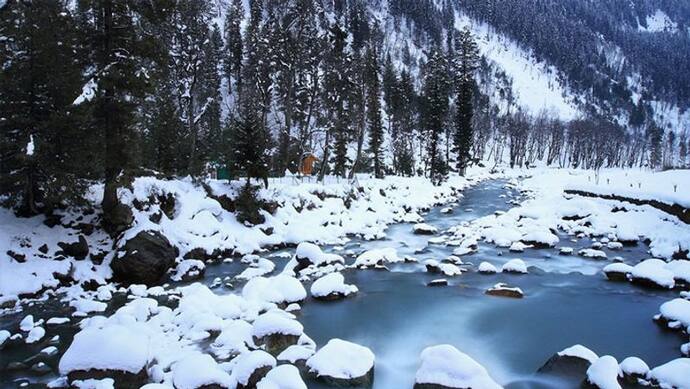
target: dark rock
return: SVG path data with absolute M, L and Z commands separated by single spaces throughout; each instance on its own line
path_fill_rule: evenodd
M 620 282 L 627 282 L 628 280 L 627 273 L 625 272 L 613 271 L 609 271 L 605 272 L 606 277 L 611 281 Z
M 541 367 L 538 370 L 538 374 L 542 374 L 556 376 L 562 379 L 575 381 L 579 383 L 583 381 L 586 376 L 586 372 L 590 365 L 589 361 L 585 359 L 573 356 L 555 354 Z
M 73 243 L 58 242 L 58 246 L 62 249 L 61 255 L 62 254 L 73 257 L 78 260 L 84 260 L 89 253 L 89 248 L 88 243 L 83 235 L 79 235 L 78 241 Z
M 85 235 L 89 236 L 94 232 L 95 228 L 96 227 L 92 224 L 88 223 L 80 223 L 75 227 L 78 229 Z
M 37 375 L 45 375 L 51 373 L 52 369 L 48 365 L 43 362 L 39 362 L 31 366 L 31 372 Z
M 494 296 L 514 298 L 521 298 L 524 296 L 522 292 L 519 288 L 510 287 L 505 284 L 498 284 L 493 287 L 485 291 L 485 294 Z
M 19 371 L 28 369 L 28 366 L 22 362 L 17 361 L 13 361 L 13 362 L 8 363 L 5 369 L 5 370 L 10 371 Z
M 238 384 L 236 389 L 249 389 L 256 388 L 256 386 L 261 379 L 266 376 L 266 375 L 272 368 L 269 366 L 264 366 L 254 370 L 247 381 L 246 385 Z
M 26 256 L 23 254 L 17 253 L 11 250 L 10 250 L 5 253 L 16 261 L 20 263 L 24 263 L 26 260 Z
M 103 370 L 91 369 L 89 370 L 80 370 L 69 372 L 67 376 L 70 383 L 79 380 L 111 378 L 115 381 L 115 387 L 125 389 L 137 389 L 146 384 L 148 377 L 146 369 L 142 369 L 139 373 L 134 373 L 116 370 Z
M 159 224 L 162 219 L 163 212 L 162 214 L 161 210 L 150 215 L 149 218 L 150 221 L 156 224 Z
M 132 210 L 127 206 L 123 204 L 118 204 L 111 210 L 105 213 L 102 220 L 103 228 L 112 236 L 116 236 L 130 227 L 134 219 Z
M 350 387 L 369 388 L 373 386 L 374 376 L 374 367 L 372 367 L 366 374 L 360 377 L 355 377 L 347 379 L 330 377 L 330 376 L 321 375 L 317 375 L 313 373 L 310 373 L 314 378 L 322 382 L 328 386 L 341 387 Z
M 38 251 L 44 254 L 47 254 L 49 250 L 49 249 L 47 245 L 48 244 L 44 244 L 38 248 Z
M 265 345 L 265 351 L 269 353 L 274 356 L 278 355 L 290 346 L 298 344 L 299 336 L 295 335 L 286 335 L 277 333 L 275 334 L 268 335 L 261 338 L 254 337 L 254 341 L 256 345 Z
M 446 286 L 448 285 L 448 281 L 445 279 L 436 279 L 438 280 L 433 280 L 428 283 L 427 282 L 427 286 L 432 287 L 437 287 Z
M 96 265 L 98 265 L 102 264 L 103 260 L 104 260 L 106 255 L 108 254 L 106 253 L 108 252 L 103 251 L 96 253 L 92 253 L 90 256 L 91 261 Z
M 176 248 L 171 245 L 167 238 L 160 233 L 155 231 L 142 231 L 133 238 L 127 241 L 123 247 L 123 251 L 119 252 L 113 260 L 110 265 L 113 270 L 114 278 L 118 281 L 130 284 L 139 284 L 154 285 L 160 282 L 166 274 L 169 269 L 174 266 L 175 260 L 178 254 Z
M 53 215 L 55 214 L 47 216 L 46 217 L 43 223 L 47 226 L 51 228 L 61 223 L 61 217 L 58 215 Z
M 339 300 L 344 299 L 348 296 L 343 293 L 337 292 L 332 292 L 327 295 L 323 296 L 313 296 L 314 299 L 321 301 L 335 301 Z

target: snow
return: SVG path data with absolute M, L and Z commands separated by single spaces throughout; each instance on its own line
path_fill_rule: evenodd
M 600 389 L 622 389 L 618 382 L 618 378 L 620 371 L 617 360 L 613 356 L 606 355 L 597 359 L 591 364 L 587 370 L 587 381 Z
M 31 135 L 30 134 L 29 141 L 26 146 L 26 155 L 29 156 L 33 156 L 34 154 L 35 148 L 33 135 Z
M 505 263 L 502 267 L 502 272 L 518 273 L 527 274 L 528 272 L 525 262 L 520 259 L 512 259 Z
M 418 384 L 433 384 L 440 385 L 451 388 L 480 388 L 484 389 L 501 388 L 489 375 L 485 368 L 467 355 L 450 345 L 439 345 L 425 348 L 420 355 L 421 364 L 416 374 L 415 382 Z
M 321 266 L 326 264 L 339 263 L 344 263 L 344 259 L 340 256 L 336 254 L 323 253 L 321 249 L 316 245 L 308 242 L 304 242 L 299 244 L 296 250 L 295 254 L 297 258 L 309 259 L 311 263 L 317 266 Z
M 208 385 L 216 385 L 228 388 L 234 386 L 229 374 L 222 370 L 212 357 L 205 354 L 197 353 L 186 356 L 174 364 L 173 369 L 173 382 L 176 389 L 194 389 Z
M 39 326 L 32 328 L 27 335 L 25 342 L 29 344 L 39 342 L 44 337 L 46 333 L 45 329 Z
M 147 366 L 149 355 L 149 340 L 145 335 L 130 326 L 115 324 L 102 328 L 88 327 L 76 334 L 73 341 L 60 360 L 59 365 L 59 372 L 66 375 L 68 372 L 94 369 L 105 370 L 118 370 L 133 373 L 137 373 Z
M 34 326 L 34 319 L 33 315 L 26 315 L 21 321 L 19 325 L 20 330 L 26 332 L 30 331 Z
M 115 381 L 111 378 L 106 378 L 102 379 L 94 379 L 80 380 L 76 380 L 72 383 L 75 388 L 80 389 L 115 389 Z
M 646 16 L 646 26 L 639 25 L 638 30 L 644 32 L 667 32 L 674 33 L 678 31 L 678 24 L 671 19 L 666 13 L 659 9 L 656 9 L 654 13 Z
M 678 358 L 660 366 L 656 367 L 650 371 L 649 376 L 651 378 L 662 384 L 664 388 L 690 389 L 690 374 L 687 373 L 690 371 L 690 358 Z
M 276 358 L 280 361 L 287 361 L 291 363 L 296 363 L 297 361 L 306 360 L 312 356 L 315 352 L 314 348 L 310 346 L 306 345 L 299 345 L 292 345 L 288 347 L 280 353 Z
M 611 272 L 616 273 L 620 273 L 627 274 L 632 272 L 633 268 L 633 267 L 624 263 L 613 263 L 608 265 L 603 268 L 603 272 L 607 273 Z
M 481 273 L 485 273 L 490 274 L 497 273 L 498 271 L 494 265 L 488 262 L 481 262 L 477 270 Z
M 522 252 L 526 249 L 531 248 L 534 246 L 528 245 L 527 245 L 519 241 L 516 241 L 511 244 L 509 248 L 509 251 L 514 252 Z
M 0 347 L 10 338 L 11 334 L 9 331 L 5 330 L 0 330 Z
M 92 77 L 82 88 L 82 93 L 73 101 L 72 105 L 79 105 L 85 102 L 91 101 L 95 96 L 98 86 L 96 80 Z
M 673 260 L 666 264 L 665 268 L 673 273 L 675 281 L 681 281 L 685 283 L 690 284 L 690 261 L 686 260 Z
M 219 357 L 224 359 L 231 355 L 243 353 L 249 350 L 248 346 L 251 347 L 255 347 L 252 336 L 253 326 L 245 320 L 238 319 L 236 320 L 232 320 L 224 326 L 221 332 L 211 345 L 212 352 Z
M 553 112 L 563 120 L 575 119 L 579 113 L 574 102 L 569 100 L 564 96 L 571 96 L 576 94 L 561 85 L 557 77 L 558 71 L 553 67 L 537 61 L 532 53 L 523 49 L 511 39 L 496 32 L 487 24 L 470 18 L 463 14 L 456 13 L 454 24 L 456 28 L 462 30 L 465 26 L 469 26 L 481 53 L 494 63 L 510 77 L 517 102 L 520 107 L 534 115 L 545 110 Z M 498 94 L 492 98 L 501 99 Z
M 619 365 L 622 372 L 627 375 L 634 375 L 645 376 L 649 372 L 649 368 L 647 364 L 641 359 L 637 357 L 627 357 Z
M 593 363 L 599 358 L 596 353 L 585 347 L 581 345 L 577 344 L 577 345 L 572 346 L 561 351 L 556 354 L 559 356 L 567 356 L 574 357 L 586 360 Z
M 634 266 L 630 274 L 633 279 L 642 279 L 649 280 L 660 286 L 668 288 L 673 288 L 675 284 L 673 272 L 666 269 L 666 263 L 661 260 L 652 258 L 645 260 Z
M 430 260 L 432 259 L 424 261 L 424 265 L 426 266 L 427 272 L 431 272 L 434 273 L 439 272 L 445 275 L 450 277 L 460 275 L 462 274 L 462 270 L 457 266 L 453 264 L 449 263 L 442 263 L 436 260 Z
M 349 379 L 362 377 L 368 373 L 374 366 L 375 356 L 371 350 L 363 346 L 347 341 L 335 338 L 330 341 L 305 362 L 310 372 L 314 373 L 318 376 L 326 376 L 339 379 Z
M 582 249 L 578 251 L 578 255 L 588 258 L 599 259 L 605 259 L 607 258 L 607 254 L 603 251 L 590 248 L 586 249 Z
M 46 322 L 46 324 L 50 326 L 53 325 L 59 325 L 64 324 L 70 322 L 70 319 L 65 317 L 55 317 L 48 319 Z
M 375 266 L 380 263 L 382 264 L 389 263 L 395 263 L 404 261 L 404 259 L 399 257 L 395 248 L 382 248 L 378 249 L 374 249 L 366 251 L 358 256 L 352 266 L 360 268 L 365 267 L 371 267 Z
M 198 277 L 205 269 L 205 265 L 202 261 L 198 260 L 191 259 L 187 259 L 180 262 L 175 269 L 174 274 L 170 277 L 174 281 L 181 281 L 184 276 L 194 277 Z
M 261 381 L 257 385 L 257 389 L 307 389 L 306 385 L 303 381 L 297 368 L 291 365 L 281 365 L 271 369 Z
M 269 302 L 278 304 L 283 303 L 289 303 L 298 302 L 304 300 L 307 296 L 306 291 L 300 281 L 289 275 L 281 274 L 276 276 L 267 278 L 263 277 L 256 277 L 247 282 L 242 290 L 242 296 L 248 300 Z
M 337 294 L 345 296 L 358 292 L 357 286 L 345 284 L 344 276 L 340 273 L 331 273 L 316 280 L 311 286 L 310 291 L 313 297 L 322 298 L 333 294 Z
M 276 334 L 300 336 L 303 332 L 303 326 L 298 321 L 294 320 L 294 316 L 283 311 L 277 311 L 273 310 L 262 314 L 254 321 L 252 329 L 252 336 L 259 339 L 271 335 Z
M 70 302 L 70 306 L 76 309 L 74 316 L 85 316 L 90 313 L 97 312 L 103 312 L 107 308 L 107 304 L 102 302 L 97 301 L 85 298 L 80 298 Z
M 686 328 L 690 328 L 690 301 L 681 298 L 677 298 L 670 301 L 663 303 L 660 307 L 660 313 L 662 317 L 672 322 L 679 322 L 682 326 Z

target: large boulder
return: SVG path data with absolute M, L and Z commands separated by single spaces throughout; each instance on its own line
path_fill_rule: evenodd
M 160 233 L 155 231 L 142 231 L 126 242 L 122 249 L 111 263 L 115 280 L 129 284 L 139 284 L 154 285 L 160 282 L 169 270 L 174 264 L 178 253 L 176 248 L 171 245 L 167 238 Z
M 132 210 L 127 206 L 123 204 L 118 204 L 109 211 L 104 213 L 102 224 L 103 228 L 112 236 L 116 236 L 131 226 L 134 220 L 134 216 Z
M 80 380 L 113 378 L 117 388 L 133 389 L 141 387 L 147 380 L 148 376 L 146 368 L 149 361 L 149 339 L 142 333 L 119 324 L 98 328 L 87 328 L 76 334 L 72 343 L 62 357 L 59 363 L 60 374 L 67 376 L 70 383 Z
M 330 386 L 345 386 L 368 387 L 373 386 L 375 356 L 371 350 L 363 346 L 339 339 L 331 339 L 327 344 L 306 361 L 306 366 L 312 376 Z
M 539 374 L 551 375 L 567 381 L 577 382 L 578 384 L 582 382 L 586 376 L 587 371 L 592 363 L 598 359 L 598 356 L 592 351 L 581 345 L 575 345 L 559 352 L 552 356 L 538 371 Z
M 88 243 L 83 235 L 79 235 L 78 241 L 73 243 L 58 242 L 58 246 L 61 248 L 61 252 L 56 253 L 61 254 L 73 257 L 78 260 L 84 260 L 89 253 L 89 248 Z
M 415 379 L 414 389 L 450 389 L 454 388 L 471 389 L 497 389 L 502 388 L 490 376 L 485 368 L 468 356 L 450 345 L 438 345 L 424 349 L 420 356 L 421 364 L 416 374 Z

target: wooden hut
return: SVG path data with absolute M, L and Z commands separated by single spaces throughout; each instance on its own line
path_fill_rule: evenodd
M 315 163 L 319 160 L 314 154 L 310 153 L 305 153 L 302 157 L 300 161 L 299 170 L 300 175 L 304 176 L 308 176 L 312 175 Z

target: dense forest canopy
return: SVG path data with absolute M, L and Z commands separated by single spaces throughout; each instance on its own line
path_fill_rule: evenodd
M 528 166 L 536 162 L 597 169 L 606 166 L 678 167 L 688 165 L 687 129 L 665 127 L 655 120 L 654 102 L 664 102 L 685 109 L 690 105 L 690 79 L 682 73 L 690 67 L 690 5 L 680 0 L 626 1 L 539 0 L 535 1 L 304 0 L 124 1 L 106 0 L 48 1 L 8 0 L 0 7 L 0 48 L 3 70 L 0 76 L 0 188 L 4 200 L 28 216 L 79 202 L 88 184 L 105 182 L 104 211 L 116 222 L 119 213 L 117 189 L 137 174 L 202 177 L 212 174 L 247 180 L 296 173 L 304 156 L 313 153 L 319 160 L 314 172 L 320 179 L 329 174 L 352 178 L 355 173 L 425 175 L 439 183 L 451 171 L 462 172 L 471 164 L 484 163 Z M 510 78 L 479 51 L 470 28 L 455 28 L 460 13 L 487 24 L 558 70 L 559 81 L 583 98 L 579 119 L 566 121 L 548 112 L 528 112 L 515 103 Z M 659 11 L 674 21 L 669 28 L 649 33 L 648 19 Z

